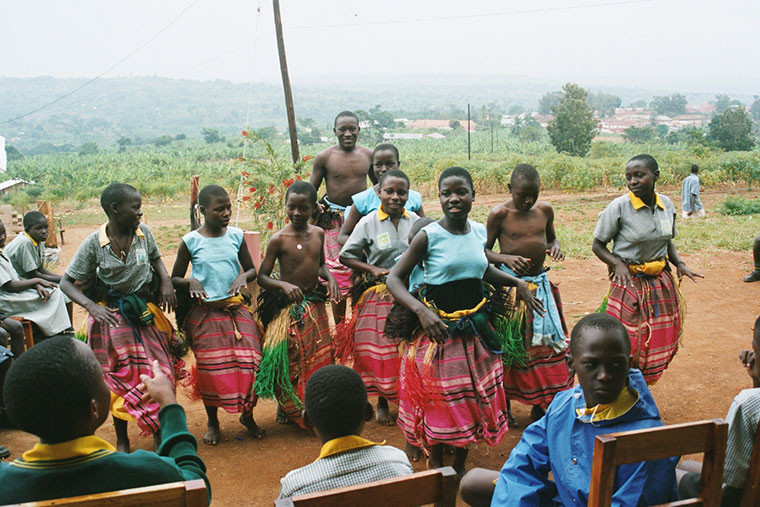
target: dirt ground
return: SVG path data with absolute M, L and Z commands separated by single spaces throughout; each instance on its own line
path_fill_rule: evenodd
M 696 284 L 686 280 L 681 287 L 688 306 L 681 348 L 660 382 L 651 389 L 666 424 L 724 417 L 734 395 L 751 384 L 738 359 L 739 351 L 750 346 L 753 321 L 758 312 L 757 301 L 760 284 L 744 284 L 742 278 L 751 266 L 750 252 L 711 252 L 702 254 L 682 256 L 692 269 L 706 276 Z M 235 414 L 221 413 L 222 441 L 215 448 L 201 444 L 198 452 L 206 463 L 213 490 L 214 505 L 271 505 L 279 490 L 279 479 L 292 469 L 313 462 L 321 447 L 316 437 L 293 426 L 275 424 L 275 402 L 261 401 L 254 411 L 254 417 L 267 434 L 263 440 L 250 440 Z M 567 259 L 560 268 L 552 271 L 549 277 L 560 286 L 566 318 L 570 327 L 585 314 L 598 307 L 608 287 L 605 267 L 596 259 Z M 523 428 L 529 423 L 529 408 L 515 403 L 514 410 L 520 427 L 511 430 L 502 443 L 492 448 L 485 445 L 472 446 L 467 467 L 500 468 L 519 439 Z M 0 443 L 11 450 L 13 459 L 35 444 L 35 438 L 16 430 L 0 429 Z M 187 412 L 190 431 L 200 440 L 205 430 L 205 414 L 201 401 L 191 402 L 180 392 L 180 402 Z M 383 427 L 372 421 L 365 426 L 364 437 L 403 448 L 404 441 L 397 427 Z M 70 260 L 77 245 L 96 227 L 68 227 L 61 260 L 64 265 Z M 152 449 L 152 438 L 139 436 L 136 425 L 129 425 L 133 448 Z M 108 421 L 96 433 L 108 441 L 115 443 L 113 428 Z M 75 314 L 75 328 L 83 322 L 84 312 L 78 307 Z M 479 199 L 481 206 L 499 201 L 499 195 Z M 165 252 L 164 259 L 170 272 L 175 252 Z M 415 463 L 415 471 L 424 470 L 424 463 Z M 436 204 L 431 202 L 425 207 L 432 210 Z M 150 225 L 162 223 L 151 220 Z

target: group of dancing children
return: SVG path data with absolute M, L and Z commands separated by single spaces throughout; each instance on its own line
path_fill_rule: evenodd
M 376 418 L 383 425 L 398 424 L 407 442 L 407 454 L 415 462 L 425 453 L 429 468 L 442 466 L 446 448 L 454 451 L 454 469 L 463 474 L 469 445 L 477 442 L 498 445 L 513 422 L 509 400 L 532 405 L 532 419 L 539 419 L 556 394 L 574 383 L 565 361 L 569 340 L 558 290 L 547 278 L 546 255 L 559 262 L 564 258 L 554 228 L 554 212 L 550 204 L 539 200 L 540 180 L 536 168 L 522 163 L 513 170 L 509 185 L 511 199 L 491 210 L 485 226 L 468 218 L 476 195 L 470 173 L 459 166 L 442 171 L 438 183 L 442 219 L 425 218 L 420 194 L 410 189 L 410 179 L 401 171 L 398 149 L 383 143 L 372 152 L 357 151 L 358 121 L 351 113 L 335 120 L 339 144 L 316 157 L 314 184 L 296 180 L 286 192 L 287 225 L 271 237 L 257 273 L 240 229 L 230 226 L 231 202 L 225 189 L 209 184 L 198 194 L 204 225 L 182 237 L 170 277 L 150 228 L 141 223 L 141 196 L 135 188 L 117 182 L 106 187 L 100 201 L 109 220 L 84 240 L 59 282 L 64 294 L 88 311 L 86 340 L 98 359 L 111 394 L 110 406 L 120 451 L 129 451 L 127 421 L 136 421 L 143 434 L 153 434 L 160 444 L 158 405 L 141 391 L 141 375 L 151 375 L 154 360 L 173 384 L 191 385 L 205 406 L 209 424 L 202 441 L 213 446 L 221 441 L 218 409 L 240 414 L 240 421 L 256 439 L 265 435 L 251 415 L 259 397 L 278 401 L 278 421 L 306 426 L 301 416 L 306 382 L 319 368 L 337 361 L 351 366 L 361 375 L 369 394 L 378 396 Z M 610 267 L 610 290 L 602 309 L 624 324 L 631 342 L 633 362 L 650 385 L 657 380 L 675 355 L 682 327 L 682 301 L 670 265 L 675 266 L 677 278 L 702 276 L 687 269 L 671 241 L 676 233 L 674 204 L 654 189 L 659 173 L 655 159 L 642 154 L 628 161 L 625 171 L 629 192 L 611 202 L 600 215 L 594 234 L 593 252 Z M 25 274 L 37 275 L 27 284 L 40 290 L 52 274 L 24 267 Z M 176 306 L 177 325 L 186 338 L 181 340 L 163 310 Z M 184 343 L 192 348 L 196 363 L 189 369 L 182 360 Z M 260 289 L 255 300 L 248 299 L 243 288 L 256 279 Z M 326 308 L 328 298 L 334 312 L 336 328 L 331 329 Z M 328 195 L 318 202 L 317 188 L 325 180 Z M 349 316 L 340 303 L 349 299 L 352 305 Z M 389 401 L 398 405 L 398 416 L 392 417 Z M 375 185 L 366 189 L 367 174 Z

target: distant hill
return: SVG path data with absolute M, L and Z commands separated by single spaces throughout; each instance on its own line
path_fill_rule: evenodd
M 223 134 L 237 133 L 245 124 L 249 93 L 251 97 L 249 126 L 256 128 L 271 126 L 284 130 L 286 124 L 284 102 L 280 85 L 260 83 L 252 85 L 222 81 L 199 81 L 151 77 L 119 77 L 99 80 L 42 111 L 18 120 L 0 125 L 0 135 L 23 153 L 78 149 L 84 142 L 94 142 L 101 146 L 113 146 L 121 136 L 128 137 L 137 144 L 162 136 L 185 134 L 188 138 L 200 137 L 202 128 L 216 128 Z M 471 103 L 474 111 L 486 104 L 496 104 L 502 111 L 516 104 L 531 110 L 545 92 L 560 89 L 561 83 L 541 82 L 521 77 L 448 78 L 437 76 L 391 76 L 383 80 L 362 78 L 347 82 L 331 83 L 328 77 L 309 83 L 293 82 L 297 118 L 312 118 L 317 126 L 328 127 L 336 113 L 345 109 L 370 109 L 378 104 L 395 115 L 411 118 L 457 117 Z M 50 77 L 31 78 L 0 78 L 0 121 L 26 113 L 82 85 L 88 79 L 58 79 Z M 618 94 L 625 103 L 675 91 L 627 90 L 607 88 L 605 92 Z M 714 99 L 714 94 L 687 94 L 691 103 Z M 594 92 L 600 88 L 589 86 Z

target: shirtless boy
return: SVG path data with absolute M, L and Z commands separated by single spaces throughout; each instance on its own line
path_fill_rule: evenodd
M 335 119 L 333 129 L 339 143 L 319 153 L 314 160 L 310 182 L 318 191 L 324 179 L 326 194 L 320 202 L 322 214 L 316 222 L 325 232 L 324 248 L 326 265 L 337 281 L 342 294 L 346 295 L 350 287 L 351 270 L 341 264 L 339 260 L 340 245 L 337 240 L 343 221 L 343 215 L 347 207 L 352 204 L 351 196 L 367 189 L 367 178 L 371 165 L 372 151 L 356 144 L 361 130 L 357 116 L 349 111 L 342 111 Z M 345 314 L 345 302 L 341 302 L 333 311 L 336 324 L 342 320 Z
M 279 404 L 278 422 L 284 423 L 290 420 L 305 428 L 301 415 L 305 385 L 311 375 L 324 365 L 332 363 L 332 343 L 325 306 L 326 292 L 324 286 L 319 284 L 319 278 L 326 280 L 330 300 L 336 304 L 341 298 L 338 284 L 325 266 L 323 249 L 324 231 L 308 223 L 316 205 L 316 191 L 310 183 L 298 181 L 290 186 L 286 194 L 286 210 L 290 223 L 270 238 L 258 275 L 258 282 L 262 289 L 258 299 L 258 311 L 264 330 L 261 365 L 256 379 L 255 393 L 263 398 L 276 398 Z M 279 264 L 279 280 L 271 277 L 276 260 Z M 289 363 L 278 361 L 286 357 Z
M 567 347 L 567 331 L 562 311 L 558 289 L 548 281 L 544 262 L 548 253 L 556 262 L 564 259 L 554 228 L 554 210 L 548 202 L 538 201 L 540 181 L 536 168 L 528 164 L 520 164 L 513 171 L 509 186 L 512 199 L 491 209 L 487 221 L 487 252 L 490 263 L 500 264 L 503 270 L 526 281 L 544 306 L 546 313 L 542 315 L 526 311 L 522 335 L 516 338 L 523 340 L 526 355 L 519 361 L 507 359 L 505 366 L 504 387 L 507 398 L 514 399 L 533 406 L 531 415 L 534 420 L 541 417 L 556 393 L 566 389 L 572 384 L 564 358 Z M 498 238 L 500 253 L 495 253 L 491 250 Z

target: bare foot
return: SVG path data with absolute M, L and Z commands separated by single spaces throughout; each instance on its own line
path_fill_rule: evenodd
M 537 405 L 534 405 L 531 410 L 531 418 L 533 422 L 537 421 L 542 417 L 544 416 L 545 412 L 545 410 L 541 407 Z
M 511 412 L 511 410 L 509 410 L 507 414 L 508 426 L 510 428 L 517 428 L 520 426 L 519 425 Z
M 395 419 L 391 415 L 389 409 L 387 400 L 383 398 L 379 398 L 378 401 L 376 413 L 376 419 L 379 424 L 385 426 L 393 426 L 395 423 Z
M 276 418 L 276 422 L 279 424 L 293 424 L 293 423 L 288 417 L 283 410 L 281 406 L 278 405 L 277 413 Z
M 411 444 L 407 442 L 406 446 L 404 451 L 411 462 L 418 462 L 422 456 L 422 452 L 420 448 L 416 447 Z
M 125 453 L 129 453 L 131 452 L 130 443 L 128 439 L 124 440 L 118 439 L 116 445 L 117 451 Z
M 218 423 L 216 424 L 209 422 L 207 427 L 207 431 L 203 437 L 203 442 L 208 445 L 218 445 L 220 438 L 220 429 Z
M 252 437 L 258 439 L 262 439 L 265 435 L 265 430 L 261 429 L 255 422 L 252 416 L 252 413 L 242 413 L 238 421 L 245 426 Z

